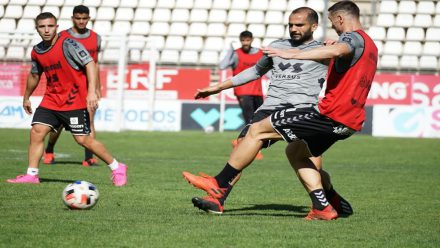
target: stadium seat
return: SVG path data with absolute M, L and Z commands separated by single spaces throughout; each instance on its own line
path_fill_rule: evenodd
M 206 36 L 208 31 L 208 29 L 207 24 L 202 22 L 198 23 L 195 22 L 190 24 L 188 35 L 199 36 Z
M 72 16 L 73 12 L 73 8 L 75 7 L 72 6 L 63 6 L 61 9 L 60 15 L 59 19 L 68 19 L 70 20 Z M 114 13 L 112 17 L 107 20 L 109 20 L 113 19 L 114 15 Z
M 59 19 L 57 23 L 58 25 L 58 31 L 62 31 L 67 29 L 71 27 L 72 27 L 72 22 L 71 20 L 63 19 Z M 91 22 L 92 21 L 89 21 L 89 25 Z
M 387 33 L 387 40 L 397 40 L 399 41 L 404 39 L 405 37 L 405 30 L 401 27 L 389 27 Z
M 262 11 L 254 10 L 250 10 L 252 11 L 248 11 L 247 13 L 245 22 L 248 23 L 253 23 L 260 24 L 264 23 L 264 12 Z
M 26 18 L 33 19 L 40 13 L 41 13 L 41 8 L 39 6 L 31 5 L 26 5 L 23 10 L 23 13 L 22 18 Z
M 158 0 L 156 6 L 156 8 L 163 8 L 170 9 L 174 8 L 175 4 L 175 0 L 169 0 L 165 1 L 161 0 Z
M 215 65 L 219 62 L 219 56 L 217 52 L 213 51 L 209 51 L 203 50 L 200 55 L 200 60 L 198 61 L 202 64 Z
M 140 62 L 141 60 L 141 50 L 135 49 L 130 49 L 129 52 L 129 61 L 132 62 Z
M 147 49 L 143 49 L 145 50 L 142 50 L 141 59 L 141 61 L 151 61 L 151 59 L 153 59 L 154 58 L 157 62 L 159 59 L 159 53 L 160 52 L 156 51 L 152 53 L 152 51 Z
M 257 10 L 264 11 L 268 9 L 269 5 L 269 0 L 251 0 L 250 7 L 249 9 L 252 10 Z
M 422 54 L 425 55 L 430 55 L 439 56 L 440 52 L 440 42 L 436 41 L 438 42 L 425 42 L 425 44 L 423 46 Z
M 420 59 L 419 65 L 421 70 L 438 70 L 438 59 L 436 56 L 432 56 L 424 55 L 426 56 L 421 56 Z
M 29 0 L 26 4 L 26 6 L 42 6 L 46 4 L 46 0 Z
M 196 51 L 192 51 L 184 50 L 180 53 L 180 57 L 179 62 L 183 64 L 197 64 L 198 62 L 198 54 Z
M 26 4 L 27 2 L 27 0 L 9 0 L 9 4 L 14 5 L 18 5 L 22 6 Z
M 399 41 L 387 41 L 386 43 L 385 41 L 383 53 L 389 55 L 401 55 L 402 53 L 402 43 Z
M 35 32 L 35 24 L 34 19 L 27 19 L 21 18 L 23 19 L 19 19 L 17 24 L 16 31 L 22 32 L 33 33 Z
M 382 55 L 379 62 L 379 68 L 386 69 L 392 69 L 397 70 L 399 65 L 399 59 L 397 55 Z
M 246 26 L 244 24 L 238 23 L 233 23 L 229 25 L 227 31 L 227 36 L 233 36 L 238 37 L 241 32 L 246 30 Z
M 271 24 L 267 26 L 266 31 L 266 37 L 271 38 L 280 39 L 284 37 L 285 35 L 285 30 L 286 26 L 282 25 Z
M 373 40 L 384 40 L 386 37 L 386 32 L 384 27 L 381 27 L 373 26 L 369 28 L 367 32 Z
M 138 0 L 121 0 L 120 3 L 119 7 L 134 8 L 136 8 L 138 4 Z
M 260 48 L 261 46 L 261 45 L 262 42 L 260 38 L 254 38 L 253 42 L 252 43 L 252 47 Z
M 4 46 L 0 46 L 0 58 L 4 58 L 5 56 L 5 47 Z M 0 43 L 1 45 L 1 41 Z
M 325 9 L 325 7 L 324 0 L 308 0 L 306 6 L 311 8 L 315 10 L 317 12 L 322 13 Z
M 6 48 L 10 43 L 10 39 L 6 38 L 1 38 L 0 36 L 0 47 L 6 49 Z M 1 29 L 0 31 L 1 33 Z M 6 51 L 5 49 L 4 51 Z M 0 58 L 2 58 L 1 56 Z
M 243 23 L 245 20 L 246 16 L 245 11 L 241 10 L 230 10 L 227 17 L 227 23 Z
M 247 10 L 249 7 L 249 0 L 232 0 L 231 6 L 230 10 Z
M 432 19 L 430 15 L 426 14 L 419 14 L 415 16 L 413 26 L 419 27 L 423 27 L 426 28 L 431 26 L 432 24 Z
M 193 8 L 194 4 L 194 1 L 192 0 L 177 0 L 176 3 L 176 4 L 174 8 L 179 9 L 189 9 Z
M 222 23 L 209 23 L 208 26 L 207 35 L 210 36 L 224 36 L 225 32 L 226 32 L 226 28 L 224 24 Z
M 144 40 L 145 37 L 141 35 L 130 35 L 128 39 L 128 42 L 127 47 L 130 49 L 143 49 L 145 47 L 145 43 L 146 43 Z
M 16 24 L 17 26 L 15 19 L 3 18 L 1 19 L 0 20 L 0 32 L 12 32 L 16 30 Z
M 406 0 L 404 1 L 400 1 L 399 4 L 398 9 L 398 13 L 409 14 L 414 14 L 416 10 L 416 3 L 414 1 Z
M 207 22 L 208 18 L 208 11 L 205 9 L 193 9 L 192 11 L 191 9 L 190 17 L 189 21 L 192 22 Z
M 423 41 L 425 36 L 425 32 L 424 32 L 423 28 L 417 27 L 409 27 L 406 34 L 406 40 L 411 41 Z
M 131 29 L 131 23 L 128 21 L 114 21 L 112 25 L 112 33 L 123 33 L 127 34 L 130 33 Z
M 55 6 L 60 7 L 64 5 L 64 0 L 47 0 L 45 4 L 47 6 Z
M 91 18 L 91 20 L 95 20 L 96 18 L 97 12 L 96 7 L 88 7 L 90 12 L 90 14 L 89 14 Z
M 170 21 L 171 17 L 171 10 L 169 9 L 155 9 L 153 13 L 152 22 L 166 22 Z
M 440 27 L 440 14 L 439 14 L 435 16 L 433 20 L 433 26 L 436 27 Z
M 218 22 L 222 23 L 226 22 L 227 16 L 227 14 L 225 10 L 214 10 L 216 9 L 212 10 L 211 9 L 208 20 L 210 22 Z
M 212 4 L 212 0 L 195 0 L 194 5 L 194 9 L 211 9 Z
M 28 34 L 16 34 L 13 36 L 15 37 L 10 40 L 9 46 L 24 47 L 28 47 L 30 42 L 30 37 L 32 37 Z M 20 24 L 20 19 L 19 22 Z M 18 29 L 16 30 L 19 31 Z M 16 27 L 18 28 L 18 26 Z
M 3 17 L 4 13 L 4 6 L 2 5 L 0 5 L 0 18 Z
M 440 14 L 440 1 L 438 2 L 437 2 L 435 10 L 435 12 L 437 15 Z
M 134 18 L 133 21 L 150 21 L 152 17 L 152 10 L 147 8 L 137 8 L 135 12 Z
M 150 42 L 147 43 L 146 46 L 147 49 L 150 49 L 152 45 L 158 50 L 162 50 L 165 46 L 165 38 L 162 36 L 150 36 L 148 37 L 150 41 Z
M 189 29 L 188 24 L 189 23 L 183 22 L 173 22 L 175 23 L 171 23 L 169 35 L 178 35 L 183 36 L 187 34 Z
M 306 6 L 306 1 L 304 0 L 289 0 L 289 2 L 287 6 L 287 11 L 291 11 L 297 8 L 301 7 Z
M 383 42 L 378 40 L 374 40 L 374 42 L 378 50 L 378 54 L 381 55 L 382 55 L 383 51 Z
M 388 0 L 386 1 L 381 1 L 380 4 L 379 9 L 379 13 L 388 13 L 393 14 L 397 13 L 398 7 L 397 3 L 396 1 Z
M 101 0 L 101 2 L 100 6 L 105 7 L 110 7 L 114 8 L 119 7 L 120 1 L 121 0 Z
M 23 7 L 20 5 L 7 5 L 5 10 L 4 17 L 4 18 L 8 18 L 17 19 L 21 18 L 23 14 Z
M 197 36 L 187 36 L 185 40 L 183 49 L 186 50 L 198 51 L 203 50 L 203 40 L 201 37 Z
M 382 14 L 382 13 L 378 15 L 376 23 L 377 26 L 386 27 L 394 26 L 395 22 L 395 20 L 394 15 L 390 14 Z
M 231 4 L 231 0 L 214 0 L 212 5 L 212 9 L 221 9 L 226 10 L 230 9 Z
M 132 21 L 134 17 L 134 12 L 132 8 L 117 8 L 116 11 L 115 20 L 120 21 Z
M 439 41 L 440 35 L 440 28 L 428 28 L 426 32 L 426 35 L 425 40 L 428 41 Z
M 419 2 L 417 6 L 417 11 L 415 11 L 419 14 L 434 14 L 435 12 L 435 6 L 434 2 L 430 1 L 419 1 Z
M 91 7 L 99 7 L 101 3 L 101 0 L 84 0 L 83 5 L 84 5 L 90 8 Z
M 102 61 L 105 62 L 118 62 L 120 57 L 120 49 L 106 49 L 102 51 Z
M 98 20 L 96 21 L 95 22 L 93 28 L 94 31 L 102 35 L 111 33 L 112 26 L 111 28 L 111 23 L 110 21 L 102 20 Z
M 96 20 L 102 20 L 111 21 L 113 20 L 115 16 L 115 12 L 114 8 L 108 7 L 100 7 L 97 9 L 97 13 Z
M 155 35 L 168 35 L 170 28 L 168 23 L 164 22 L 153 22 L 151 26 L 150 34 Z
M 396 17 L 395 22 L 395 26 L 402 27 L 411 27 L 413 24 L 413 15 L 409 14 L 398 14 Z M 389 24 L 388 26 L 390 26 Z
M 152 9 L 156 7 L 157 1 L 158 0 L 149 0 L 147 1 L 139 1 L 138 4 L 137 8 L 147 8 Z
M 264 37 L 266 32 L 265 25 L 263 24 L 250 24 L 247 29 L 248 30 L 252 33 L 254 37 L 258 37 L 260 38 Z
M 262 46 L 267 46 L 273 42 L 274 41 L 278 39 L 279 38 L 264 38 L 261 43 Z
M 317 40 L 322 40 L 324 35 L 323 28 L 321 26 L 317 26 L 319 27 L 315 30 L 314 35 L 314 39 Z M 290 36 L 289 31 L 286 27 L 286 33 L 284 37 L 281 38 L 291 37 Z
M 422 45 L 420 42 L 414 41 L 406 41 L 403 47 L 403 54 L 406 55 L 417 55 L 421 54 L 422 50 Z
M 184 44 L 184 40 L 183 36 L 169 36 L 166 38 L 165 45 L 165 49 L 168 50 L 180 50 L 183 48 Z
M 7 49 L 5 58 L 11 60 L 20 60 L 24 59 L 25 53 L 24 47 L 21 47 L 9 46 Z
M 164 63 L 177 64 L 179 60 L 179 52 L 175 50 L 163 50 L 161 53 L 159 62 L 162 63 Z
M 400 58 L 400 62 L 399 64 L 400 68 L 407 69 L 415 70 L 417 69 L 419 65 L 418 61 L 418 57 L 415 55 L 404 55 Z
M 171 16 L 171 22 L 188 22 L 189 18 L 189 10 L 187 9 L 173 9 Z
M 205 41 L 204 50 L 219 51 L 223 50 L 224 44 L 224 39 L 221 37 L 207 37 Z
M 283 13 L 279 11 L 267 11 L 265 17 L 264 23 L 267 24 L 284 24 L 283 15 Z
M 150 32 L 150 24 L 149 22 L 135 21 L 137 22 L 133 22 L 131 26 L 131 34 L 146 35 Z
M 267 9 L 269 10 L 276 11 L 285 11 L 287 6 L 287 0 L 270 0 L 270 2 Z M 290 11 L 292 11 L 291 9 Z

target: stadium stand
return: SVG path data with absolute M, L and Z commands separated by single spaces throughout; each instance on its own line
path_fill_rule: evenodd
M 183 65 L 216 67 L 223 50 L 229 47 L 231 41 L 237 41 L 237 34 L 246 29 L 254 33 L 254 46 L 266 45 L 275 39 L 288 37 L 288 31 L 285 24 L 292 9 L 302 6 L 309 6 L 318 11 L 322 25 L 315 33 L 315 39 L 338 38 L 326 20 L 326 8 L 336 1 L 313 0 L 104 0 L 1 0 L 0 5 L 0 33 L 7 34 L 17 32 L 35 33 L 32 23 L 35 16 L 41 11 L 49 11 L 59 18 L 60 30 L 70 27 L 70 19 L 73 6 L 83 4 L 90 8 L 92 19 L 89 26 L 101 34 L 128 33 L 128 62 L 141 62 L 150 52 L 146 42 L 139 42 L 140 37 L 149 37 L 156 42 L 155 46 L 158 50 L 159 64 Z M 362 20 L 367 30 L 379 48 L 379 68 L 383 70 L 404 70 L 419 71 L 430 70 L 439 73 L 440 43 L 440 1 L 402 0 L 358 0 L 362 15 Z M 1 37 L 0 60 L 9 60 L 28 61 L 28 46 L 37 42 L 38 37 L 27 43 Z M 103 62 L 114 62 L 118 55 L 114 42 L 103 42 Z M 138 41 L 129 41 L 136 38 Z

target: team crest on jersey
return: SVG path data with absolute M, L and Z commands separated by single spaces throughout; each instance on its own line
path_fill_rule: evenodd
M 87 53 L 83 50 L 79 52 L 79 54 L 82 58 L 83 57 L 87 56 Z
M 78 117 L 71 117 L 70 120 L 70 124 L 74 124 L 72 125 L 78 124 Z

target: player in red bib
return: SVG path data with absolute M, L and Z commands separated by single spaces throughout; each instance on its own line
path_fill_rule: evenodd
M 74 6 L 72 18 L 73 26 L 66 30 L 61 31 L 60 34 L 63 37 L 69 37 L 81 43 L 89 53 L 96 65 L 97 83 L 97 87 L 96 91 L 99 97 L 101 96 L 100 87 L 98 58 L 98 54 L 100 50 L 101 42 L 101 37 L 93 31 L 87 28 L 87 25 L 90 19 L 89 8 L 83 5 Z M 56 132 L 50 133 L 49 140 L 45 150 L 43 161 L 44 164 L 55 164 L 54 147 L 62 131 L 62 127 Z M 93 153 L 89 149 L 85 148 L 85 157 L 82 163 L 83 166 L 97 165 L 97 160 L 93 157 Z M 90 135 L 94 138 L 96 137 L 95 133 L 94 122 L 95 111 L 90 111 Z
M 223 170 L 216 177 L 198 177 L 187 172 L 183 173 L 185 179 L 198 188 L 202 189 L 215 198 L 221 198 L 232 181 L 250 164 L 264 141 L 270 139 L 284 139 L 290 143 L 286 150 L 287 155 L 300 180 L 309 194 L 312 201 L 312 209 L 305 218 L 309 220 L 326 220 L 337 219 L 338 213 L 333 209 L 345 206 L 332 206 L 328 201 L 322 185 L 319 171 L 311 161 L 310 157 L 319 156 L 337 141 L 345 139 L 361 129 L 365 116 L 364 106 L 377 68 L 378 51 L 372 39 L 363 31 L 359 18 L 359 7 L 351 1 L 340 1 L 329 8 L 329 18 L 333 27 L 340 37 L 339 41 L 332 45 L 306 50 L 293 49 L 288 51 L 270 47 L 263 48 L 263 52 L 272 57 L 278 57 L 309 60 L 319 60 L 332 59 L 328 71 L 328 81 L 324 97 L 317 108 L 288 108 L 277 111 L 267 118 L 259 122 L 252 124 L 246 136 L 232 153 Z
M 239 36 L 241 47 L 234 50 L 232 44 L 225 57 L 219 64 L 219 69 L 225 69 L 229 67 L 233 68 L 233 76 L 235 76 L 247 69 L 252 67 L 262 58 L 263 54 L 261 50 L 252 46 L 253 38 L 253 34 L 249 31 L 242 31 Z M 234 88 L 234 94 L 237 98 L 246 125 L 251 123 L 254 114 L 258 108 L 262 105 L 263 101 L 262 82 L 260 78 L 248 83 Z M 256 155 L 256 159 L 262 159 L 264 155 L 260 152 Z M 231 142 L 234 148 L 240 139 L 236 139 Z
M 102 143 L 90 136 L 89 111 L 97 110 L 99 97 L 96 91 L 96 64 L 85 48 L 75 40 L 57 35 L 57 18 L 51 13 L 45 12 L 38 15 L 35 20 L 36 28 L 43 41 L 34 46 L 31 54 L 32 62 L 32 68 L 27 80 L 26 88 L 23 99 L 23 108 L 27 114 L 32 114 L 30 97 L 38 85 L 41 76 L 44 72 L 47 79 L 46 91 L 40 104 L 33 116 L 28 155 L 29 166 L 26 174 L 15 177 L 17 178 L 6 180 L 10 183 L 40 183 L 39 176 L 39 162 L 43 154 L 45 138 L 49 132 L 56 132 L 62 126 L 72 133 L 73 137 L 78 144 L 90 150 L 106 163 L 112 171 L 112 178 L 114 186 L 125 186 L 127 178 L 127 166 L 117 162 L 106 149 Z

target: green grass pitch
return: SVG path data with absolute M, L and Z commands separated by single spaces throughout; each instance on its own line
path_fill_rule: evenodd
M 193 207 L 191 201 L 192 196 L 204 196 L 203 192 L 192 187 L 180 175 L 185 170 L 195 173 L 201 171 L 215 175 L 224 165 L 228 158 L 235 132 L 206 134 L 201 132 L 144 132 L 98 133 L 98 137 L 115 157 L 129 166 L 129 178 L 127 187 L 117 188 L 111 185 L 109 169 L 101 161 L 99 166 L 87 168 L 80 166 L 84 150 L 76 145 L 68 132 L 63 134 L 56 149 L 58 163 L 54 165 L 40 165 L 40 176 L 43 183 L 36 185 L 9 185 L 5 180 L 25 172 L 27 167 L 27 147 L 29 140 L 29 130 L 0 129 L 0 247 L 245 247 L 440 247 L 440 139 L 419 139 L 379 138 L 357 135 L 334 145 L 324 156 L 324 167 L 331 173 L 336 190 L 351 202 L 355 212 L 353 216 L 328 222 L 320 221 L 309 222 L 302 219 L 309 209 L 310 201 L 290 167 L 284 154 L 285 142 L 280 142 L 264 152 L 264 160 L 254 162 L 245 172 L 226 203 L 225 212 L 222 216 L 209 215 Z M 95 183 L 101 194 L 98 204 L 91 211 L 69 211 L 62 203 L 61 194 L 64 187 L 73 180 L 84 180 Z

